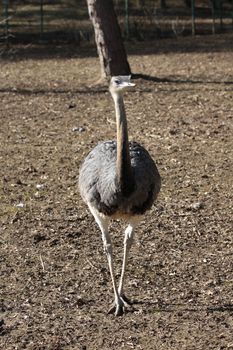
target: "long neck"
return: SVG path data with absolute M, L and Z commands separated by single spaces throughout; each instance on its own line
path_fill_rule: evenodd
M 127 122 L 124 105 L 123 98 L 121 94 L 113 94 L 113 98 L 114 100 L 116 113 L 117 133 L 117 151 L 116 172 L 117 182 L 120 187 L 122 194 L 126 196 L 133 192 L 134 186 L 134 179 L 131 164 L 129 149 Z

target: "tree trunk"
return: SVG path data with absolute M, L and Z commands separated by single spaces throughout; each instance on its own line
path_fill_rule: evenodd
M 101 78 L 103 79 L 109 76 L 122 75 L 128 75 L 131 73 L 129 64 L 127 60 L 127 57 L 123 42 L 119 25 L 117 19 L 112 0 L 87 0 L 89 15 L 94 27 L 96 44 L 101 66 Z
M 167 5 L 166 4 L 166 0 L 160 0 L 160 8 L 162 9 L 166 9 Z

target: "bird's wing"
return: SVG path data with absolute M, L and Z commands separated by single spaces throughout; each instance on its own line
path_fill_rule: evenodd
M 116 141 L 106 141 L 97 145 L 89 154 L 84 161 L 82 165 L 80 170 L 79 181 L 79 186 L 81 195 L 86 203 L 90 203 L 96 207 L 99 211 L 104 212 L 109 215 L 115 210 L 117 203 L 117 191 L 115 178 L 116 178 Z
M 137 143 L 132 141 L 130 144 L 130 150 L 131 162 L 135 180 L 136 188 L 130 199 L 131 205 L 132 205 L 131 210 L 136 213 L 142 214 L 151 207 L 158 194 L 160 190 L 161 185 L 161 181 L 160 176 L 155 163 L 146 149 Z

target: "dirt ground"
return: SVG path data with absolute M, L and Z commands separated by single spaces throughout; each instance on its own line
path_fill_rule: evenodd
M 92 51 L 66 47 L 48 48 L 17 47 L 1 59 L 0 82 L 0 143 L 1 178 L 0 201 L 1 297 L 0 348 L 6 350 L 18 349 L 73 350 L 141 349 L 146 350 L 233 350 L 233 262 L 232 228 L 233 206 L 232 177 L 233 165 L 233 34 L 219 36 L 184 38 L 139 44 L 129 44 L 129 59 L 133 72 L 144 74 L 146 79 L 137 79 L 135 90 L 125 95 L 130 137 L 146 147 L 156 161 L 162 177 L 162 188 L 158 201 L 138 228 L 127 271 L 126 292 L 136 303 L 122 318 L 106 314 L 113 299 L 112 288 L 99 230 L 80 197 L 77 186 L 78 169 L 82 160 L 97 142 L 115 137 L 115 119 L 113 103 L 106 87 L 90 86 L 99 76 L 99 63 Z M 111 227 L 114 246 L 114 257 L 119 277 L 123 246 L 123 224 L 116 222 Z

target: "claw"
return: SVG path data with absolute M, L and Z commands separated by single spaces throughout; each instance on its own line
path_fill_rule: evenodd
M 122 305 L 118 305 L 120 304 L 116 305 L 114 302 L 108 311 L 108 314 L 115 314 L 115 316 L 121 316 L 123 315 L 125 310 L 124 311 L 124 306 Z
M 118 303 L 114 302 L 111 306 L 109 310 L 108 309 L 108 314 L 115 314 L 115 316 L 121 316 L 125 313 L 126 309 L 132 305 L 132 302 L 124 295 L 123 294 L 120 298 L 120 301 Z
M 129 306 L 133 305 L 133 302 L 129 299 L 123 294 L 122 293 L 121 298 L 123 301 L 125 306 Z

